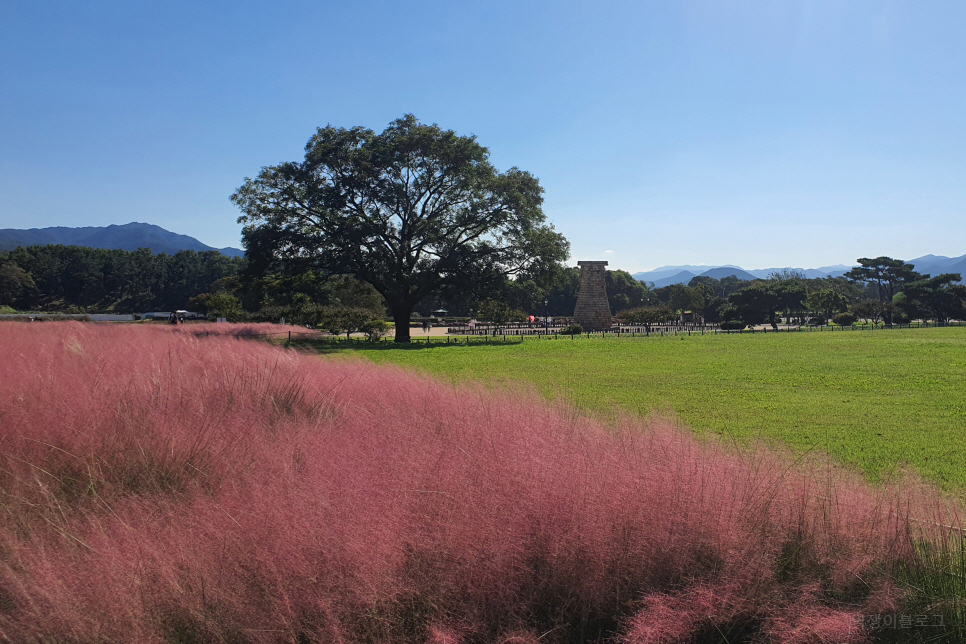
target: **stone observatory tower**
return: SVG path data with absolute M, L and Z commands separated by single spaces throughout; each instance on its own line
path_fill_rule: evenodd
M 581 325 L 585 331 L 602 331 L 608 329 L 612 326 L 612 317 L 606 292 L 605 279 L 605 267 L 609 265 L 607 261 L 578 261 L 578 265 L 581 269 L 579 290 L 574 315 L 575 321 Z

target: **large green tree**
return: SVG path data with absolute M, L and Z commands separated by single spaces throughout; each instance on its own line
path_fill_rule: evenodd
M 655 304 L 659 301 L 646 284 L 636 279 L 626 271 L 618 270 L 607 270 L 605 274 L 605 285 L 611 309 L 615 314 L 626 309 L 642 307 L 649 304 Z
M 898 306 L 911 318 L 933 319 L 941 324 L 951 319 L 966 319 L 966 286 L 958 283 L 962 279 L 959 273 L 951 273 L 923 279 L 907 284 L 897 299 Z
M 0 263 L 0 305 L 13 305 L 19 303 L 29 292 L 35 288 L 35 284 L 31 276 L 25 271 L 14 263 L 10 262 Z
M 914 270 L 914 266 L 903 261 L 884 256 L 874 258 L 861 258 L 857 260 L 860 265 L 845 273 L 845 277 L 856 282 L 860 282 L 875 286 L 881 303 L 891 302 L 897 293 L 900 292 L 903 284 L 921 279 L 928 276 L 921 275 Z
M 717 323 L 722 321 L 721 314 L 728 304 L 726 297 L 737 290 L 739 286 L 746 283 L 734 276 L 727 276 L 721 280 L 706 276 L 696 276 L 688 283 L 688 287 L 699 290 L 703 295 L 703 306 L 700 311 L 705 323 Z
M 737 310 L 737 314 L 739 319 L 749 325 L 755 325 L 767 322 L 777 329 L 776 314 L 781 302 L 780 298 L 773 288 L 767 282 L 755 282 L 749 286 L 731 295 L 729 301 Z
M 808 310 L 814 314 L 819 314 L 824 318 L 830 318 L 836 314 L 846 311 L 849 306 L 849 301 L 848 297 L 831 288 L 825 288 L 820 290 L 816 290 L 809 293 L 805 301 L 805 305 Z
M 803 312 L 808 294 L 805 281 L 799 278 L 772 278 L 776 280 L 771 285 L 771 289 L 778 298 L 777 308 L 782 311 L 787 321 L 791 320 L 793 316 L 797 317 L 801 320 L 804 316 Z
M 683 312 L 687 310 L 703 310 L 705 302 L 705 297 L 706 289 L 702 286 L 697 286 L 693 287 L 682 284 L 673 284 L 656 290 L 655 295 L 669 305 L 672 310 Z
M 307 144 L 304 161 L 265 167 L 255 179 L 247 179 L 231 198 L 243 213 L 238 222 L 244 223 L 243 237 L 249 260 L 257 267 L 287 266 L 297 271 L 308 269 L 325 274 L 351 274 L 371 284 L 385 299 L 395 321 L 396 342 L 409 342 L 409 319 L 416 304 L 442 287 L 453 286 L 483 292 L 502 277 L 532 270 L 535 265 L 559 263 L 568 257 L 569 243 L 548 224 L 541 209 L 543 190 L 534 176 L 516 168 L 500 173 L 488 162 L 488 150 L 471 137 L 421 123 L 412 115 L 405 115 L 378 134 L 366 128 L 319 128 Z
M 893 302 L 885 303 L 876 300 L 864 300 L 850 306 L 850 311 L 859 319 L 867 320 L 875 326 L 893 306 Z

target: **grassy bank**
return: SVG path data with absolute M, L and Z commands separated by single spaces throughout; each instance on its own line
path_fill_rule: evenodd
M 378 362 L 390 362 L 435 374 L 457 382 L 477 380 L 515 388 L 525 382 L 547 397 L 559 397 L 580 408 L 613 417 L 617 410 L 646 415 L 655 410 L 678 418 L 695 431 L 745 439 L 758 437 L 783 443 L 798 451 L 821 450 L 876 479 L 898 467 L 910 467 L 945 488 L 966 488 L 966 328 L 941 328 L 841 333 L 727 335 L 633 339 L 532 340 L 508 345 L 415 347 L 406 349 L 388 347 L 350 349 Z

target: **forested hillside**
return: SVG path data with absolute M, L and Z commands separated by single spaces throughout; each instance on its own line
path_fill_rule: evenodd
M 155 255 L 147 248 L 134 251 L 96 249 L 78 246 L 49 245 L 21 248 L 0 254 L 0 305 L 11 306 L 19 310 L 81 310 L 88 313 L 127 313 L 188 308 L 190 298 L 218 289 L 216 282 L 237 276 L 245 260 L 226 256 L 216 251 L 181 251 L 171 255 L 163 253 Z

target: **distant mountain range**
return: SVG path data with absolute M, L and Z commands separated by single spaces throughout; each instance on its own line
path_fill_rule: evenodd
M 682 265 L 680 266 L 663 266 L 653 270 L 632 274 L 635 279 L 645 282 L 653 282 L 655 289 L 674 284 L 688 284 L 695 276 L 706 276 L 719 279 L 732 275 L 743 280 L 763 279 L 774 273 L 786 270 L 799 271 L 809 278 L 839 277 L 853 268 L 847 265 L 838 265 L 807 269 L 786 267 L 746 270 L 734 265 L 713 266 L 703 265 Z M 928 275 L 934 276 L 944 273 L 958 273 L 966 277 L 966 255 L 954 258 L 931 255 L 906 261 L 914 265 L 916 271 Z
M 908 261 L 914 265 L 917 272 L 934 276 L 945 273 L 958 273 L 964 278 L 966 278 L 966 255 L 954 258 L 931 255 L 932 254 Z
M 244 256 L 244 251 L 236 248 L 213 248 L 190 236 L 174 233 L 152 224 L 131 222 L 127 224 L 102 227 L 57 227 L 26 229 L 0 229 L 0 251 L 12 250 L 20 246 L 59 244 L 132 251 L 142 248 L 149 248 L 155 253 L 173 254 L 181 250 L 216 251 L 231 257 Z M 811 269 L 793 268 L 770 268 L 746 270 L 734 265 L 693 265 L 663 266 L 650 271 L 636 273 L 632 277 L 645 282 L 653 282 L 655 289 L 674 284 L 688 284 L 695 276 L 706 276 L 718 279 L 732 275 L 744 280 L 766 278 L 773 273 L 785 270 L 800 271 L 810 278 L 838 277 L 852 268 L 842 264 Z M 934 276 L 943 273 L 959 273 L 966 277 L 966 255 L 953 258 L 929 254 L 909 261 L 918 272 Z
M 850 270 L 851 266 L 843 265 L 828 266 L 816 269 L 788 268 L 773 268 L 746 270 L 734 265 L 713 266 L 701 265 L 683 265 L 679 266 L 663 266 L 651 271 L 636 273 L 632 277 L 645 282 L 653 282 L 656 289 L 673 284 L 688 284 L 695 276 L 705 276 L 720 279 L 729 276 L 734 276 L 743 280 L 750 280 L 762 278 L 767 278 L 770 274 L 784 270 L 795 270 L 803 273 L 810 278 L 822 278 L 839 276 Z
M 192 237 L 171 232 L 153 224 L 131 222 L 123 225 L 111 225 L 104 227 L 56 227 L 28 229 L 0 229 L 0 251 L 12 250 L 20 246 L 57 244 L 132 251 L 142 248 L 149 248 L 155 253 L 173 254 L 181 250 L 206 251 L 217 251 L 227 256 L 239 257 L 244 255 L 244 251 L 236 248 L 214 248 L 206 245 Z

